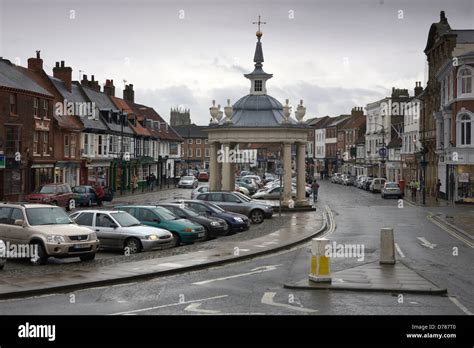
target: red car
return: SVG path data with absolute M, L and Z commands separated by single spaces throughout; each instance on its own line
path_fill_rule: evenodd
M 197 177 L 199 181 L 208 181 L 209 179 L 209 174 L 206 172 L 199 172 L 198 177 Z
M 51 204 L 66 208 L 68 211 L 75 207 L 75 202 L 73 196 L 74 195 L 69 185 L 67 184 L 47 184 L 42 186 L 35 192 L 26 196 L 26 200 L 30 203 Z

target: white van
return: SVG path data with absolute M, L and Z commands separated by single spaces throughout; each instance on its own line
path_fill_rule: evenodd
M 385 184 L 386 180 L 387 179 L 381 178 L 374 178 L 374 179 L 370 186 L 370 191 L 373 193 L 377 192 L 381 192 L 381 191 Z

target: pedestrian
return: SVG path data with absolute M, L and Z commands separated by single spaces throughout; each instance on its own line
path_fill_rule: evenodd
M 151 176 L 151 190 L 153 191 L 155 187 L 156 177 L 154 173 L 152 173 Z
M 96 184 L 94 188 L 96 193 L 96 197 L 97 205 L 100 206 L 102 205 L 102 202 L 105 195 L 105 193 L 103 189 L 100 184 Z
M 151 177 L 152 176 L 148 175 L 147 174 L 146 179 L 147 190 L 150 190 L 151 188 Z
M 436 200 L 437 202 L 440 194 L 440 189 L 442 185 L 440 179 L 438 179 L 436 185 L 435 193 L 436 197 Z
M 320 186 L 317 182 L 315 178 L 312 183 L 312 187 L 313 197 L 313 202 L 316 202 L 318 197 L 318 191 Z
M 414 201 L 416 201 L 416 190 L 417 192 L 416 184 L 414 180 L 413 179 L 410 183 L 409 188 L 410 186 L 411 194 L 411 199 Z

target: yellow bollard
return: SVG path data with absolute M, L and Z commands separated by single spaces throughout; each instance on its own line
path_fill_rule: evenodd
M 312 241 L 311 252 L 312 250 L 311 261 L 309 279 L 310 281 L 319 282 L 331 282 L 330 257 L 326 256 L 326 246 L 329 245 L 329 240 L 325 238 L 313 238 Z

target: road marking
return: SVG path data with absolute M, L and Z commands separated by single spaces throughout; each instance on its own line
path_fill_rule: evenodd
M 323 235 L 318 236 L 318 238 L 326 238 L 336 230 L 336 225 L 335 221 L 334 216 L 330 208 L 326 204 L 325 209 L 326 223 L 327 223 L 329 227 L 327 231 L 322 234 Z
M 452 230 L 435 220 L 434 220 L 432 215 L 428 215 L 427 218 L 430 221 L 435 224 L 443 230 L 452 236 L 459 240 L 463 242 L 472 248 L 474 248 L 474 243 L 461 236 L 457 233 L 453 232 Z
M 438 245 L 436 244 L 434 244 L 428 241 L 426 238 L 422 237 L 418 237 L 416 238 L 422 242 L 422 244 L 421 245 L 428 248 L 433 249 Z
M 462 304 L 457 300 L 458 299 L 452 296 L 449 296 L 449 299 L 459 308 L 465 313 L 468 315 L 473 315 L 473 313 L 469 311 L 469 309 Z
M 400 257 L 404 258 L 405 256 L 401 250 L 398 244 L 396 243 L 395 242 L 395 247 L 397 251 L 400 256 Z
M 220 313 L 220 311 L 212 310 L 200 309 L 199 307 L 203 304 L 201 303 L 191 303 L 184 309 L 185 311 L 201 313 L 202 314 L 216 314 Z
M 243 249 L 239 248 L 239 251 L 242 251 L 247 252 L 251 250 L 249 249 Z
M 261 300 L 262 303 L 264 304 L 281 307 L 297 311 L 309 313 L 314 313 L 318 312 L 317 310 L 305 308 L 303 307 L 297 307 L 287 304 L 277 303 L 273 300 L 276 294 L 275 292 L 265 292 Z
M 184 266 L 182 264 L 174 263 L 160 263 L 162 264 L 158 264 L 158 266 L 166 267 L 175 268 Z
M 230 279 L 246 276 L 261 273 L 276 270 L 278 266 L 282 265 L 280 264 L 276 265 L 271 265 L 258 267 L 251 270 L 250 272 L 224 277 L 212 279 L 207 280 L 193 283 L 195 285 L 202 285 L 217 281 L 225 280 Z
M 178 302 L 165 305 L 162 305 L 150 307 L 140 309 L 121 312 L 109 314 L 110 315 L 124 315 L 132 313 L 142 312 L 157 309 L 169 307 L 173 306 L 177 306 L 187 304 L 198 302 L 206 301 L 216 299 L 228 297 L 228 295 L 219 295 L 221 296 L 217 296 L 206 298 L 195 300 Z

